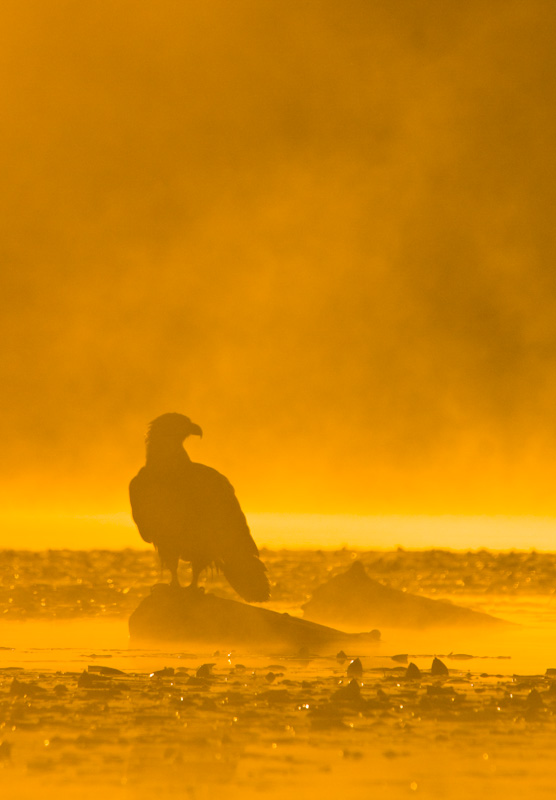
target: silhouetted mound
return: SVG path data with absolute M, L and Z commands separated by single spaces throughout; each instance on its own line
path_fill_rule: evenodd
M 153 587 L 151 595 L 143 599 L 131 616 L 129 622 L 131 644 L 135 646 L 147 646 L 151 644 L 188 644 L 214 647 L 218 649 L 247 649 L 252 652 L 293 653 L 303 652 L 308 654 L 329 653 L 341 647 L 362 652 L 370 647 L 375 647 L 380 638 L 380 633 L 376 630 L 369 633 L 350 634 L 319 624 L 274 611 L 223 598 L 191 588 L 175 588 L 162 583 Z
M 501 626 L 510 624 L 498 618 L 444 601 L 431 599 L 390 588 L 369 577 L 362 563 L 357 560 L 346 572 L 334 577 L 315 590 L 311 599 L 303 607 L 305 617 L 315 621 L 350 627 L 376 626 L 380 627 L 421 629 L 431 627 L 464 626 L 470 627 Z

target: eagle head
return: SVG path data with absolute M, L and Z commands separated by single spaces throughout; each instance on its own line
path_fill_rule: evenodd
M 147 443 L 163 440 L 172 440 L 182 442 L 190 435 L 197 435 L 202 437 L 202 429 L 188 418 L 184 415 L 177 413 L 166 413 L 156 418 L 150 423 L 146 437 Z

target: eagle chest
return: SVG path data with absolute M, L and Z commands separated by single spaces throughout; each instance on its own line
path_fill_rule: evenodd
M 147 524 L 163 548 L 165 544 L 178 552 L 182 559 L 189 560 L 200 556 L 208 557 L 210 549 L 210 513 L 207 514 L 203 497 L 195 483 L 182 474 L 167 474 L 146 476 L 142 490 L 142 510 Z

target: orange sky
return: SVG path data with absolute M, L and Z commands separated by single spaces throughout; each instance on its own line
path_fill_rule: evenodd
M 77 3 L 73 0 L 5 0 L 0 10 L 2 229 L 2 497 L 4 508 L 106 513 L 127 509 L 127 483 L 143 461 L 143 435 L 149 420 L 166 411 L 181 411 L 203 427 L 206 437 L 192 443 L 191 456 L 227 473 L 247 511 L 377 514 L 479 513 L 556 515 L 556 429 L 555 114 L 554 4 L 548 0 L 388 3 L 365 0 L 236 0 Z

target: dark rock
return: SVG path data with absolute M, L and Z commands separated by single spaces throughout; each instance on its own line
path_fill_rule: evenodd
M 441 660 L 435 657 L 433 660 L 431 668 L 431 675 L 436 676 L 445 676 L 449 675 L 449 670 Z
M 338 661 L 342 663 L 347 660 L 347 656 L 345 652 L 342 650 L 337 653 L 336 658 Z
M 361 693 L 359 685 L 354 678 L 347 686 L 343 686 L 334 693 L 332 697 L 332 702 L 339 703 L 360 704 L 362 700 Z
M 78 688 L 106 688 L 107 684 L 106 679 L 98 675 L 94 675 L 88 672 L 83 671 L 79 677 L 77 682 Z
M 161 669 L 154 672 L 150 674 L 150 677 L 162 678 L 163 677 L 172 677 L 175 673 L 174 668 L 169 667 L 165 667 Z
M 88 672 L 96 673 L 102 675 L 108 676 L 115 675 L 125 675 L 126 673 L 119 669 L 100 665 L 93 665 L 88 667 Z
M 343 646 L 363 653 L 365 648 L 374 650 L 377 642 L 377 633 L 350 634 L 319 624 L 237 601 L 224 599 L 208 593 L 192 592 L 185 589 L 177 591 L 169 586 L 159 585 L 148 597 L 144 598 L 130 617 L 129 627 L 132 644 L 148 645 L 150 641 L 158 646 L 160 642 L 217 646 L 220 651 L 241 648 L 261 652 L 322 654 Z
M 532 689 L 526 699 L 526 704 L 529 709 L 538 709 L 544 706 L 544 704 L 541 696 L 537 689 Z
M 404 676 L 406 680 L 421 680 L 422 675 L 420 670 L 415 663 L 411 662 L 408 666 L 405 672 Z
M 362 677 L 363 671 L 361 660 L 357 658 L 352 660 L 348 666 L 346 672 L 349 677 Z
M 431 599 L 390 588 L 369 577 L 361 561 L 355 561 L 347 571 L 334 577 L 316 589 L 311 599 L 303 607 L 304 617 L 317 622 L 331 622 L 335 625 L 365 628 L 375 625 L 382 627 L 420 629 L 431 627 L 473 626 L 478 627 L 509 626 L 507 622 L 485 614 L 444 601 Z
M 202 665 L 197 669 L 196 674 L 196 678 L 208 678 L 212 676 L 212 668 L 216 665 L 213 663 L 207 663 Z
M 10 695 L 13 695 L 17 697 L 34 696 L 39 694 L 43 694 L 47 691 L 43 687 L 38 684 L 31 682 L 21 682 L 14 678 L 10 687 Z

